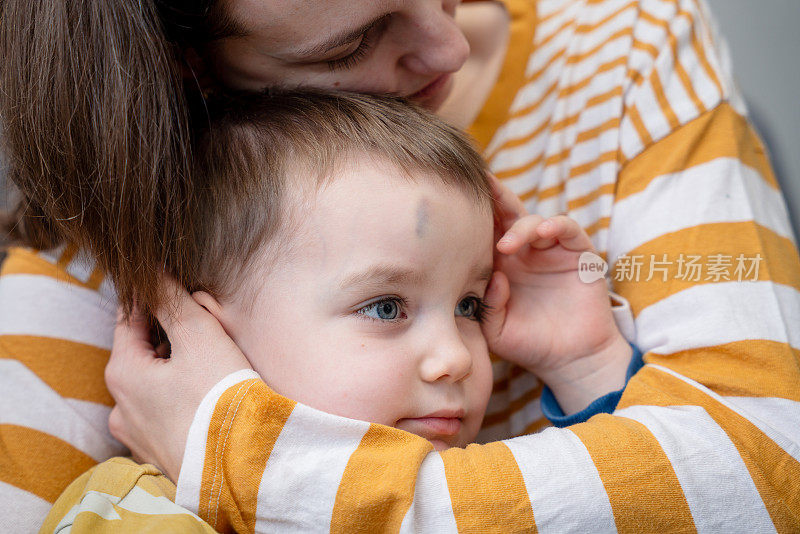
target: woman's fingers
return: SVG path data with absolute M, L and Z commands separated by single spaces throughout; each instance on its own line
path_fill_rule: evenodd
M 149 324 L 145 315 L 134 305 L 130 315 L 126 321 L 122 309 L 119 309 L 114 334 L 114 340 L 110 356 L 104 371 L 104 376 L 107 387 L 113 398 L 118 402 L 125 394 L 125 377 L 137 374 L 140 367 L 155 356 L 155 352 L 150 340 L 150 333 Z
M 139 355 L 153 349 L 150 339 L 150 326 L 145 314 L 141 312 L 135 304 L 134 305 L 130 315 L 126 321 L 121 308 L 118 310 L 117 321 L 114 332 L 114 338 L 116 342 L 127 347 L 131 347 L 130 353 Z
M 114 399 L 118 401 L 124 393 L 123 377 L 136 373 L 136 369 L 155 355 L 154 349 L 150 341 L 149 325 L 146 316 L 134 305 L 130 315 L 126 321 L 121 308 L 119 309 L 114 334 L 114 342 L 109 359 L 104 371 L 104 378 L 109 391 Z
M 112 355 L 106 370 L 106 380 L 109 390 L 117 403 L 111 413 L 109 424 L 113 434 L 143 460 L 158 466 L 174 480 L 179 474 L 189 428 L 203 397 L 221 380 L 232 373 L 252 368 L 244 355 L 225 331 L 221 323 L 173 279 L 165 276 L 160 280 L 164 304 L 155 312 L 170 342 L 170 359 L 165 359 L 167 344 L 152 345 L 148 321 L 136 309 L 128 322 L 123 321 L 116 327 Z
M 159 308 L 155 310 L 155 314 L 158 320 L 165 332 L 171 340 L 176 332 L 176 327 L 180 326 L 185 319 L 189 319 L 189 315 L 193 311 L 192 308 L 197 306 L 188 291 L 183 287 L 171 276 L 166 274 L 161 276 L 159 290 L 164 298 Z
M 164 299 L 162 305 L 154 312 L 168 338 L 172 348 L 171 356 L 179 358 L 184 354 L 195 352 L 197 348 L 202 347 L 209 348 L 214 345 L 213 341 L 227 338 L 227 334 L 216 319 L 192 297 L 192 295 L 173 278 L 167 275 L 163 275 L 161 281 L 162 292 Z
M 171 348 L 170 358 L 176 363 L 180 363 L 184 360 L 195 366 L 204 366 L 219 372 L 224 370 L 228 372 L 252 368 L 245 357 L 228 334 L 217 316 L 204 306 L 170 276 L 164 275 L 161 280 L 164 302 L 156 311 L 156 315 L 166 334 Z M 219 315 L 221 310 L 218 306 L 211 309 Z

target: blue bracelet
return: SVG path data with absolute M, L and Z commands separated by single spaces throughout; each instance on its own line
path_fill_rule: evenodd
M 544 416 L 556 427 L 560 428 L 587 421 L 591 417 L 600 413 L 613 413 L 624 391 L 625 387 L 617 391 L 611 392 L 597 399 L 584 409 L 571 415 L 565 415 L 549 387 L 544 386 L 541 397 L 541 406 Z M 626 386 L 631 377 L 644 365 L 642 352 L 631 343 L 633 351 L 632 358 L 627 370 L 625 384 Z

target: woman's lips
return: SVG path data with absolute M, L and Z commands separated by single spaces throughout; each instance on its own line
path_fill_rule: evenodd
M 452 75 L 448 73 L 449 74 L 442 74 L 427 85 L 417 92 L 409 96 L 410 100 L 421 101 L 429 100 L 434 97 L 446 86 Z

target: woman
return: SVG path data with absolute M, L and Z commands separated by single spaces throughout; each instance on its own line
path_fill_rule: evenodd
M 30 243 L 46 248 L 61 240 L 95 252 L 100 268 L 65 251 L 53 258 L 12 250 L 0 280 L 6 406 L 21 398 L 41 411 L 13 406 L 0 426 L 8 460 L 1 471 L 12 518 L 33 514 L 85 467 L 117 452 L 102 421 L 112 403 L 99 378 L 111 337 L 111 307 L 98 313 L 97 290 L 110 290 L 100 272 L 109 272 L 124 304 L 137 287 L 145 307 L 159 307 L 154 276 L 164 247 L 180 247 L 180 228 L 198 217 L 180 203 L 191 196 L 191 179 L 182 168 L 192 120 L 200 119 L 191 88 L 195 75 L 204 89 L 217 82 L 252 89 L 279 83 L 396 93 L 415 98 L 473 133 L 497 175 L 534 210 L 545 215 L 566 210 L 588 229 L 596 248 L 618 264 L 614 289 L 629 300 L 636 318 L 636 340 L 648 363 L 628 384 L 618 412 L 571 428 L 431 457 L 378 435 L 348 436 L 250 382 L 253 394 L 241 395 L 240 374 L 219 380 L 246 365 L 218 327 L 183 295 L 175 322 L 165 319 L 167 333 L 184 332 L 169 365 L 152 361 L 140 329 L 124 330 L 136 346 L 118 349 L 108 375 L 120 407 L 115 430 L 141 456 L 180 476 L 177 500 L 219 530 L 318 525 L 347 531 L 362 526 L 431 529 L 433 525 L 480 529 L 627 530 L 737 528 L 796 530 L 799 505 L 793 485 L 798 478 L 798 341 L 789 325 L 798 317 L 798 261 L 782 200 L 761 146 L 748 123 L 700 5 L 695 0 L 475 2 L 466 5 L 428 0 L 385 2 L 220 2 L 196 18 L 163 1 L 158 12 L 137 2 L 43 8 L 6 0 L 3 6 L 4 114 L 14 175 L 30 207 L 22 228 Z M 509 369 L 497 369 L 494 410 L 485 423 L 487 440 L 526 434 L 543 426 L 536 382 Z M 114 234 L 119 216 L 140 218 L 141 236 Z M 196 413 L 192 428 L 178 431 L 169 421 L 173 410 Z M 119 207 L 112 214 L 96 210 L 91 195 L 111 196 Z M 38 478 L 42 460 L 65 467 L 62 477 Z M 306 450 L 302 472 L 293 469 L 293 450 Z M 320 478 L 332 462 L 343 466 L 337 477 Z M 52 364 L 55 351 L 68 361 L 66 374 Z M 159 38 L 155 18 L 165 21 L 169 41 Z M 60 276 L 74 283 L 70 291 L 50 281 Z M 60 413 L 58 429 L 39 412 Z M 130 374 L 132 355 L 138 383 L 120 375 Z M 185 76 L 175 73 L 175 50 Z M 183 265 L 169 266 L 182 277 Z

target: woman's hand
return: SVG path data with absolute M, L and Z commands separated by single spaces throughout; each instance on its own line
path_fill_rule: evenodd
M 197 303 L 190 294 L 171 279 L 161 281 L 166 294 L 172 297 L 155 313 L 171 344 L 171 354 L 167 359 L 159 355 L 151 343 L 148 321 L 135 309 L 128 322 L 118 319 L 111 356 L 105 371 L 106 383 L 116 403 L 109 417 L 109 427 L 113 436 L 127 446 L 138 461 L 156 465 L 175 483 L 179 475 L 189 429 L 201 401 L 216 383 L 233 372 L 252 367 L 214 316 Z

